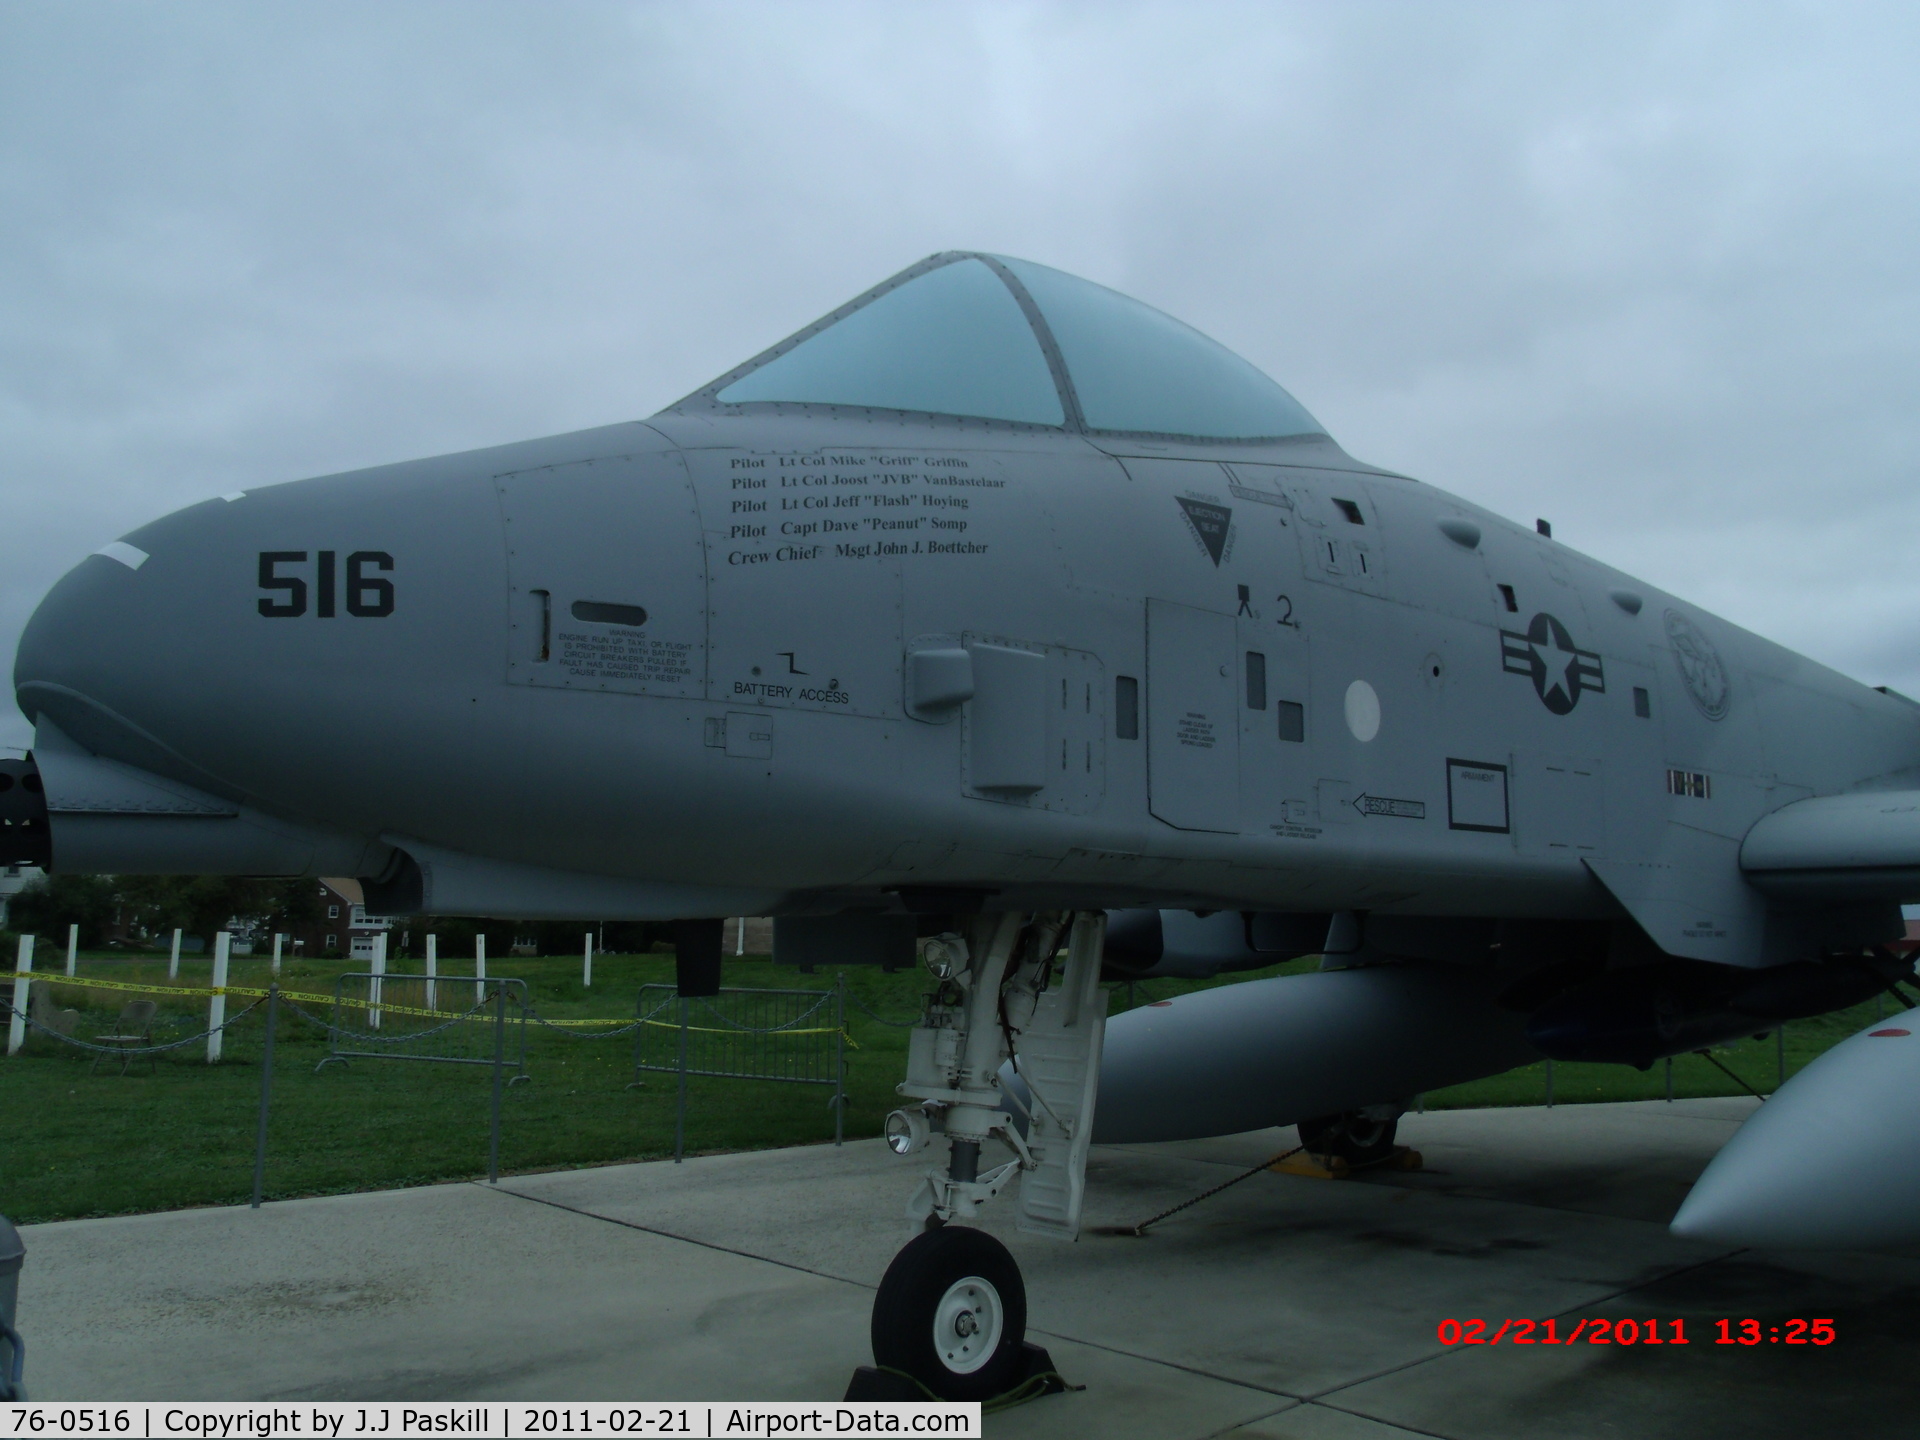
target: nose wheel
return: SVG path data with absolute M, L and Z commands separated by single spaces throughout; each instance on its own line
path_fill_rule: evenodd
M 1381 1162 L 1390 1157 L 1395 1148 L 1398 1113 L 1395 1107 L 1383 1106 L 1301 1121 L 1296 1125 L 1303 1148 L 1315 1155 L 1338 1157 L 1357 1167 Z
M 905 1372 L 941 1398 L 960 1401 L 985 1400 L 1005 1393 L 1023 1378 L 1027 1362 L 1023 1350 L 1026 1322 L 1026 1297 L 1019 1269 L 1007 1249 L 995 1238 L 971 1228 L 951 1224 L 920 1234 L 896 1255 L 880 1285 L 872 1313 L 871 1336 L 876 1366 Z

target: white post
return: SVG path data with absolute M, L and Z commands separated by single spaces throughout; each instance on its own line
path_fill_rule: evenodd
M 476 935 L 475 1006 L 483 1004 L 485 997 L 486 959 L 486 944 L 484 932 Z
M 426 982 L 425 991 L 425 1008 L 436 1009 L 437 976 L 437 934 L 430 933 L 426 936 L 425 965 Z
M 30 982 L 27 972 L 32 970 L 34 944 L 33 935 L 21 935 L 16 969 L 20 972 L 15 980 L 13 990 L 12 1014 L 10 1019 L 7 1054 L 12 1055 L 19 1051 L 25 1039 L 25 1020 L 30 998 Z
M 77 923 L 70 924 L 66 956 L 65 973 L 67 977 L 75 977 L 77 968 L 77 950 L 79 927 Z
M 223 928 L 215 935 L 212 987 L 216 992 L 210 1001 L 208 1022 L 207 1059 L 209 1064 L 219 1063 L 222 1051 L 223 1032 L 220 1027 L 224 1024 L 226 1003 L 224 988 L 227 984 L 231 937 Z
M 586 989 L 591 987 L 592 981 L 593 947 L 594 943 L 592 933 L 588 932 L 585 936 L 584 943 L 583 978 L 583 985 Z
M 181 949 L 182 933 L 181 929 L 176 928 L 172 935 L 171 950 L 168 973 L 168 978 L 172 980 L 178 977 Z
M 375 937 L 375 951 L 370 967 L 374 978 L 369 981 L 369 1028 L 375 1030 L 381 1029 L 381 1012 L 379 1007 L 382 996 L 383 982 L 379 977 L 386 973 L 387 963 L 387 936 L 384 932 Z
M 285 937 L 282 933 L 276 932 L 273 937 L 273 944 L 271 964 L 271 974 L 274 979 L 278 979 L 281 974 L 283 941 Z
M 736 949 L 735 953 L 737 957 L 744 955 L 744 942 L 746 917 L 736 917 L 737 930 L 736 935 Z

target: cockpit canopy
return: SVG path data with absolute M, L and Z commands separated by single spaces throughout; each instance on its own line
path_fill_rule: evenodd
M 1293 397 L 1251 364 L 1182 322 L 1113 290 L 1048 267 L 1006 257 L 950 251 L 924 260 L 722 377 L 673 408 L 828 407 L 906 412 L 1090 432 L 1241 441 L 1324 435 L 1322 427 Z

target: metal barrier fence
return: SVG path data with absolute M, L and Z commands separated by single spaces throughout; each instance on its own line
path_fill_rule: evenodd
M 687 1079 L 690 1075 L 832 1085 L 836 1145 L 843 1143 L 847 1036 L 845 980 L 843 975 L 832 991 L 724 987 L 712 997 L 685 997 L 672 984 L 643 985 L 636 1000 L 635 1072 L 674 1073 L 678 1078 L 675 1142 L 675 1163 L 683 1160 Z
M 96 1057 L 151 1057 L 206 1041 L 208 1063 L 219 1063 L 224 1033 L 265 1009 L 252 1202 L 257 1209 L 263 1200 L 276 1031 L 282 1009 L 326 1032 L 328 1052 L 315 1069 L 361 1057 L 492 1066 L 488 1178 L 497 1184 L 501 1141 L 501 1097 L 504 1087 L 527 1079 L 527 1025 L 530 1020 L 578 1040 L 609 1039 L 631 1031 L 635 1034 L 634 1070 L 677 1074 L 675 1160 L 684 1159 L 688 1075 L 832 1086 L 836 1146 L 844 1140 L 848 996 L 844 974 L 830 991 L 728 988 L 711 997 L 682 997 L 674 985 L 645 985 L 638 994 L 635 1020 L 606 1030 L 607 1020 L 547 1020 L 532 1012 L 525 981 L 506 977 L 465 979 L 356 971 L 338 976 L 332 997 L 285 990 L 275 981 L 265 990 L 219 983 L 209 989 L 72 977 L 55 981 L 66 986 L 170 997 L 213 997 L 205 1029 L 157 1043 L 148 1034 L 101 1036 L 105 1044 L 74 1037 L 60 1014 L 29 1014 L 24 993 L 34 976 L 24 967 L 14 972 L 16 1004 L 0 1006 L 0 1014 L 21 1037 L 9 1039 L 12 1054 L 28 1031 Z M 472 1006 L 441 1008 L 441 997 L 464 999 L 469 983 L 481 992 Z M 252 997 L 235 1015 L 224 1013 L 227 996 Z M 910 1025 L 879 1016 L 856 998 L 852 1003 L 883 1025 Z M 305 1006 L 325 1007 L 330 999 L 330 1014 L 324 1019 Z
M 466 984 L 426 976 L 354 972 L 337 977 L 327 1029 L 328 1052 L 315 1069 L 360 1058 L 398 1059 L 437 1063 L 507 1066 L 511 1071 L 510 1085 L 530 1080 L 526 1060 L 527 985 L 521 980 L 496 976 L 471 983 L 484 991 L 472 1004 L 462 1003 L 470 993 Z

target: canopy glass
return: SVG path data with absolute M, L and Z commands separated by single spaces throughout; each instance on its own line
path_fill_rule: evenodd
M 928 271 L 877 298 L 721 390 L 715 398 L 724 405 L 755 401 L 805 402 L 926 412 L 1058 426 L 1066 419 L 1043 352 L 1019 304 L 995 272 L 979 259 L 969 259 Z
M 1247 361 L 1178 320 L 1117 292 L 1048 267 L 1010 258 L 956 254 L 933 257 L 751 363 L 736 378 L 705 393 L 722 406 L 764 402 L 873 408 L 1103 432 L 1246 440 L 1324 434 L 1321 426 L 1292 396 Z

